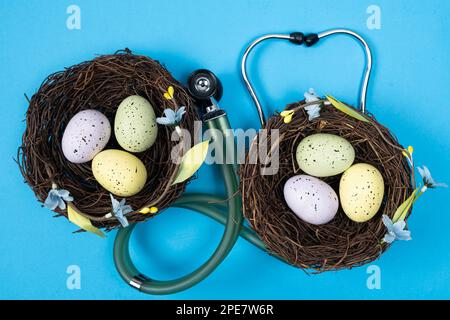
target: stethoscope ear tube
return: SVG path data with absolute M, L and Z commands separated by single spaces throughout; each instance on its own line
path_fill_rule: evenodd
M 296 32 L 289 34 L 268 34 L 260 37 L 255 40 L 248 46 L 243 55 L 241 62 L 241 74 L 251 97 L 257 109 L 261 125 L 263 128 L 265 125 L 266 119 L 260 102 L 252 85 L 249 79 L 247 69 L 247 62 L 249 54 L 256 45 L 266 40 L 273 39 L 278 39 L 287 40 L 298 45 L 304 44 L 308 47 L 315 45 L 320 39 L 328 37 L 332 35 L 342 34 L 349 35 L 358 41 L 363 46 L 365 54 L 366 63 L 362 85 L 360 90 L 359 105 L 361 112 L 366 113 L 366 96 L 372 68 L 372 56 L 370 48 L 366 41 L 360 35 L 353 31 L 345 29 L 334 29 L 316 34 L 305 35 L 300 32 Z

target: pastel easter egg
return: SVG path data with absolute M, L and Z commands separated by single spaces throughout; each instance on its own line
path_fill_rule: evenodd
M 92 171 L 95 178 L 100 185 L 113 194 L 119 196 L 128 197 L 136 194 L 142 190 L 147 180 L 147 172 L 145 167 L 141 160 L 132 154 L 122 150 L 109 149 L 101 152 L 95 156 L 92 162 Z
M 345 139 L 337 135 L 322 133 L 318 133 L 306 137 L 298 144 L 296 152 L 296 159 L 300 169 L 307 174 L 318 177 L 324 177 L 333 176 L 341 173 L 351 166 L 355 158 L 355 151 L 351 144 Z
M 67 160 L 73 163 L 84 163 L 91 160 L 105 147 L 109 140 L 111 135 L 111 128 L 110 123 L 104 114 L 96 110 L 88 109 L 79 112 L 72 117 L 68 123 L 63 134 L 61 147 L 62 146 L 63 153 Z
M 371 165 L 363 163 L 358 163 L 346 170 L 342 176 L 340 182 L 339 190 L 341 205 L 346 215 L 352 220 L 356 222 L 364 222 L 370 220 L 378 211 L 382 203 L 384 195 L 384 181 L 382 176 L 378 169 Z
M 128 97 L 121 102 L 116 113 L 114 127 L 115 136 L 120 146 L 124 149 L 131 152 L 142 152 L 150 148 L 154 143 L 156 139 L 158 130 L 155 113 L 150 102 L 140 96 L 134 95 Z
M 328 184 L 317 178 L 306 175 L 296 175 L 287 180 L 284 186 L 284 197 L 287 204 L 292 211 L 300 218 L 306 222 L 316 225 L 319 225 L 327 223 L 333 219 L 337 212 L 339 205 L 338 197 L 336 193 Z

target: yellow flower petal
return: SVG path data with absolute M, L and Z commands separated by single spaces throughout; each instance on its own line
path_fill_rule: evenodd
M 286 110 L 284 111 L 283 111 L 279 114 L 283 117 L 285 117 L 293 114 L 295 112 L 292 110 Z
M 168 91 L 164 93 L 164 98 L 168 100 L 174 99 L 173 98 L 174 94 L 174 90 L 173 86 L 169 86 Z
M 147 207 L 140 210 L 139 212 L 143 214 L 147 214 L 149 213 L 153 214 L 158 212 L 158 208 L 153 206 L 154 207 Z
M 292 115 L 287 115 L 289 116 L 285 116 L 283 120 L 285 124 L 286 123 L 287 124 L 291 122 L 292 120 Z
M 290 123 L 292 120 L 293 114 L 294 116 L 294 111 L 292 110 L 285 110 L 280 113 L 280 117 L 281 115 L 283 118 L 284 123 Z
M 159 211 L 157 207 L 151 207 L 150 209 L 150 213 L 152 213 L 153 214 L 158 212 Z
M 414 152 L 414 148 L 412 146 L 408 146 L 408 151 L 412 156 L 413 150 Z

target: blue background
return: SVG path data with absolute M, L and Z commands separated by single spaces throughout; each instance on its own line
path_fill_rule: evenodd
M 117 1 L 14 1 L 0 0 L 0 109 L 0 152 L 1 156 L 0 173 L 0 298 L 89 299 L 154 299 L 129 288 L 116 273 L 112 260 L 113 232 L 104 240 L 90 234 L 71 234 L 77 228 L 63 219 L 54 219 L 51 212 L 41 207 L 23 180 L 13 159 L 25 128 L 23 121 L 27 106 L 23 93 L 32 95 L 48 74 L 85 60 L 126 47 L 164 62 L 178 79 L 184 80 L 192 70 L 202 67 L 210 68 L 222 79 L 225 93 L 220 104 L 228 110 L 231 123 L 236 128 L 258 127 L 257 115 L 240 77 L 239 61 L 245 46 L 254 38 L 265 33 L 295 31 L 316 32 L 337 27 L 350 28 L 364 35 L 372 46 L 374 57 L 374 71 L 368 95 L 368 107 L 380 121 L 392 129 L 404 145 L 414 145 L 416 164 L 427 164 L 437 180 L 449 182 L 450 143 L 449 70 L 450 44 L 448 40 L 450 1 L 401 1 L 397 0 L 349 1 L 271 1 L 262 0 L 232 1 Z M 397 243 L 375 263 L 381 268 L 381 290 L 369 290 L 366 285 L 367 266 L 350 270 L 311 276 L 281 263 L 240 239 L 223 264 L 206 280 L 192 289 L 163 299 L 214 298 L 294 298 L 317 299 L 352 298 L 363 299 L 386 298 L 450 298 L 450 256 L 448 231 L 450 220 L 448 190 L 441 189 L 426 193 L 416 206 L 409 222 L 413 241 Z M 308 50 L 280 42 L 260 46 L 251 60 L 251 75 L 268 111 L 281 110 L 286 103 L 299 100 L 305 90 L 312 86 L 320 94 L 330 93 L 344 101 L 356 103 L 363 64 L 362 49 L 348 37 L 336 37 Z M 168 279 L 182 275 L 200 265 L 212 252 L 220 239 L 223 227 L 194 212 L 170 209 L 149 222 L 139 225 L 132 239 L 132 253 L 138 267 L 154 278 Z M 218 176 L 213 166 L 204 166 L 188 189 L 221 192 L 220 182 L 212 188 L 211 179 Z M 66 29 L 66 7 L 76 3 L 81 9 L 81 30 Z M 381 30 L 368 30 L 366 7 L 372 3 L 381 7 Z M 68 290 L 66 268 L 73 264 L 81 267 L 81 290 Z

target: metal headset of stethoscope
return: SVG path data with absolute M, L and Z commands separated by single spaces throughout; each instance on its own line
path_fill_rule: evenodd
M 126 283 L 142 292 L 150 294 L 172 294 L 190 288 L 204 279 L 220 264 L 232 249 L 239 236 L 241 236 L 262 250 L 268 251 L 265 245 L 252 230 L 243 225 L 243 215 L 241 211 L 241 198 L 236 195 L 239 186 L 236 161 L 232 164 L 220 164 L 226 190 L 226 197 L 200 193 L 186 193 L 172 205 L 172 206 L 197 211 L 225 225 L 225 229 L 220 243 L 210 258 L 196 270 L 189 274 L 178 279 L 166 281 L 160 281 L 149 278 L 138 271 L 132 262 L 129 251 L 129 239 L 136 224 L 132 224 L 128 227 L 120 229 L 117 234 L 114 245 L 114 262 L 119 273 Z M 195 99 L 200 109 L 205 126 L 213 132 L 212 139 L 225 139 L 231 133 L 229 122 L 225 111 L 219 108 L 217 103 L 222 95 L 222 86 L 218 78 L 211 72 L 205 69 L 201 69 L 192 73 L 188 80 L 188 90 Z M 308 47 L 313 46 L 321 39 L 332 35 L 341 34 L 350 35 L 361 43 L 365 51 L 366 65 L 360 93 L 360 109 L 364 114 L 366 110 L 366 97 L 372 64 L 372 57 L 370 49 L 365 40 L 358 34 L 352 31 L 344 29 L 333 29 L 322 33 L 305 35 L 299 32 L 288 34 L 269 34 L 258 38 L 249 45 L 244 53 L 241 63 L 241 70 L 243 79 L 256 106 L 262 127 L 265 127 L 265 117 L 259 100 L 249 80 L 247 73 L 247 59 L 251 50 L 258 44 L 268 39 L 283 39 L 298 45 L 304 44 Z M 226 158 L 227 151 L 225 147 L 223 151 Z M 222 134 L 213 134 L 218 132 Z

